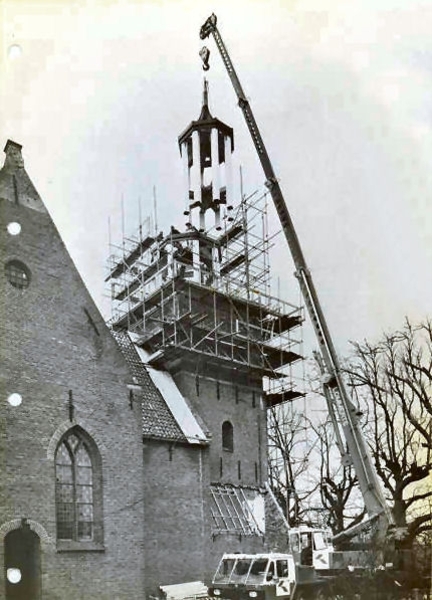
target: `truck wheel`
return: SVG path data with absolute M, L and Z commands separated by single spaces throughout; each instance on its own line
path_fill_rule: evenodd
M 315 598 L 315 600 L 328 600 L 329 598 L 329 596 L 327 594 L 325 589 L 323 588 L 319 588 L 316 593 Z

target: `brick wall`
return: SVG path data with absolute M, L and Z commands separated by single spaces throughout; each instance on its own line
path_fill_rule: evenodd
M 265 412 L 260 401 L 261 395 L 259 388 L 254 389 L 225 382 L 219 382 L 219 387 L 214 379 L 200 377 L 198 388 L 194 374 L 179 370 L 174 376 L 177 385 L 188 401 L 194 413 L 199 415 L 205 429 L 209 429 L 212 435 L 210 446 L 203 448 L 145 440 L 144 447 L 145 476 L 144 481 L 145 508 L 146 586 L 150 594 L 155 593 L 158 585 L 197 580 L 210 581 L 223 552 L 259 552 L 265 549 L 265 538 L 257 536 L 243 536 L 226 534 L 211 536 L 212 519 L 210 512 L 210 482 L 219 482 L 256 486 L 262 485 L 266 478 L 265 423 Z M 234 428 L 234 452 L 222 451 L 221 427 L 224 420 L 230 420 Z M 220 457 L 223 461 L 223 476 L 220 477 Z M 241 479 L 238 478 L 238 461 L 241 461 Z M 257 464 L 258 483 L 255 476 L 255 464 Z
M 194 374 L 180 371 L 174 375 L 176 383 L 183 394 L 189 401 L 194 411 L 200 415 L 212 436 L 210 448 L 210 478 L 212 482 L 225 482 L 240 485 L 262 486 L 267 477 L 266 413 L 261 401 L 262 393 L 261 388 L 236 384 L 201 376 L 197 378 Z M 233 425 L 234 439 L 234 451 L 230 452 L 222 448 L 222 423 L 227 420 Z
M 211 442 L 208 451 L 208 478 L 205 482 L 206 486 L 204 490 L 206 513 L 205 561 L 202 578 L 209 583 L 223 552 L 261 552 L 265 550 L 266 538 L 259 536 L 241 536 L 227 533 L 211 536 L 212 518 L 210 512 L 210 483 L 229 483 L 240 485 L 257 487 L 263 485 L 267 478 L 266 429 L 266 413 L 261 400 L 262 390 L 255 386 L 239 385 L 202 376 L 197 380 L 195 374 L 179 370 L 174 375 L 175 381 L 182 393 L 187 399 L 193 411 L 198 414 L 211 434 Z M 222 423 L 228 419 L 232 424 L 234 432 L 234 451 L 230 452 L 222 449 Z M 222 476 L 219 470 L 222 458 Z M 241 479 L 238 471 L 240 461 Z
M 266 538 L 255 536 L 248 537 L 231 534 L 211 536 L 211 517 L 209 513 L 209 496 L 207 458 L 208 450 L 175 445 L 171 449 L 164 443 L 146 441 L 144 449 L 145 463 L 145 563 L 146 567 L 145 578 L 147 596 L 156 595 L 159 585 L 167 585 L 187 581 L 202 580 L 209 583 L 224 552 L 263 552 L 266 546 Z M 202 472 L 202 482 L 198 481 Z
M 144 493 L 146 499 L 145 512 L 146 578 L 146 588 L 149 593 L 155 593 L 158 586 L 203 579 L 206 566 L 206 556 L 209 536 L 205 491 L 208 480 L 208 448 L 171 443 L 145 440 L 143 449 L 145 466 Z
M 77 272 L 50 218 L 46 213 L 6 200 L 0 200 L 0 384 L 1 388 L 0 457 L 0 553 L 3 554 L 3 541 L 8 529 L 20 519 L 27 519 L 42 538 L 42 586 L 44 599 L 126 599 L 143 597 L 143 505 L 141 436 L 140 413 L 129 407 L 127 383 L 131 379 L 123 359 Z M 59 552 L 56 539 L 54 461 L 55 445 L 68 423 L 81 425 L 96 442 L 102 461 L 104 551 Z M 30 286 L 25 290 L 16 289 L 5 280 L 4 264 L 9 258 L 24 261 L 31 273 Z M 24 402 L 18 407 L 9 406 L 7 398 L 11 392 L 21 393 Z M 12 221 L 20 222 L 22 229 L 19 235 L 11 236 L 5 226 Z M 69 409 L 70 396 L 74 404 L 73 423 Z M 0 581 L 0 589 L 4 590 L 4 581 Z M 3 564 L 0 573 L 3 579 Z

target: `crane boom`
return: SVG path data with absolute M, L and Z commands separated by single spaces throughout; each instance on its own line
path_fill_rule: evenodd
M 296 269 L 295 274 L 299 282 L 302 294 L 316 335 L 326 374 L 324 385 L 324 392 L 330 415 L 337 431 L 342 430 L 348 450 L 348 454 L 344 448 L 340 434 L 336 434 L 344 464 L 353 464 L 370 520 L 379 517 L 379 537 L 383 540 L 389 525 L 394 522 L 385 499 L 364 439 L 361 433 L 356 412 L 343 379 L 337 354 L 318 298 L 317 293 L 279 183 L 275 173 L 248 100 L 244 92 L 226 47 L 218 30 L 216 14 L 212 14 L 201 27 L 200 38 L 204 39 L 212 35 L 215 41 L 233 86 L 264 172 L 267 186 L 272 197 Z

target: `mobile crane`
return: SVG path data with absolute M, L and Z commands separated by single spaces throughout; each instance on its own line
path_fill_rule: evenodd
M 393 517 L 385 499 L 364 438 L 361 432 L 356 408 L 352 402 L 342 375 L 339 361 L 322 308 L 295 229 L 282 192 L 248 100 L 243 90 L 227 49 L 217 27 L 217 16 L 213 13 L 200 28 L 200 37 L 203 41 L 212 34 L 233 86 L 265 175 L 265 184 L 271 194 L 295 267 L 295 272 L 317 339 L 320 352 L 320 366 L 323 373 L 323 390 L 329 413 L 334 426 L 337 444 L 344 465 L 352 465 L 355 470 L 368 515 L 367 520 L 333 538 L 335 544 L 362 534 L 369 535 L 370 540 L 377 551 L 378 560 L 382 562 L 384 545 L 390 529 L 394 524 Z M 200 52 L 204 70 L 208 70 L 210 51 L 204 46 Z

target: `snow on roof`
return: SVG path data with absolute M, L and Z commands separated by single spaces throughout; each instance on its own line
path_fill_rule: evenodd
M 155 386 L 164 399 L 174 418 L 188 442 L 194 444 L 208 441 L 206 436 L 197 421 L 184 397 L 181 393 L 170 373 L 166 371 L 160 370 L 146 364 L 149 356 L 147 352 L 134 343 L 134 346 L 146 370 Z M 133 343 L 136 339 L 133 334 L 129 333 L 129 337 Z
M 157 371 L 146 364 L 147 354 L 135 344 L 136 338 L 134 334 L 123 331 L 113 331 L 112 333 L 130 369 L 136 383 L 141 387 L 143 436 L 151 438 L 195 444 L 203 444 L 209 441 L 193 415 L 186 401 L 178 389 L 170 374 L 164 371 Z

